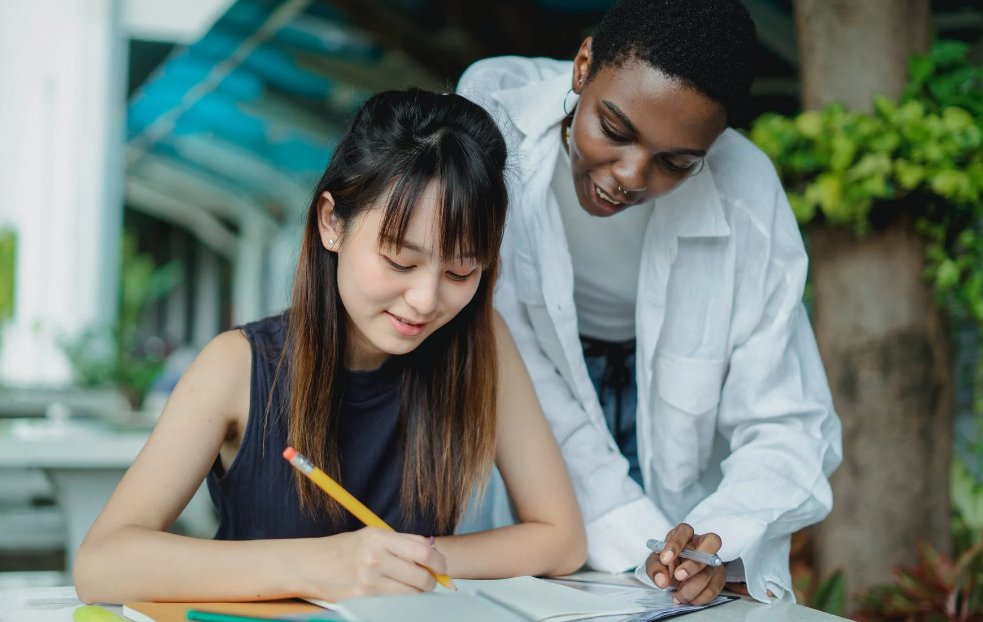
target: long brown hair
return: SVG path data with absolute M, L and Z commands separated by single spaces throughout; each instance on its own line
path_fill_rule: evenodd
M 318 204 L 323 192 L 331 192 L 335 201 L 333 213 L 341 219 L 343 234 L 360 213 L 385 199 L 379 244 L 399 249 L 418 200 L 431 183 L 440 191 L 436 215 L 442 260 L 473 255 L 484 268 L 476 294 L 463 310 L 404 358 L 400 388 L 401 472 L 401 500 L 407 512 L 434 514 L 442 534 L 452 532 L 473 490 L 485 484 L 494 457 L 496 430 L 497 359 L 492 298 L 506 216 L 505 141 L 490 116 L 482 108 L 460 96 L 413 90 L 375 94 L 357 111 L 338 144 L 311 200 L 295 280 L 285 356 L 289 386 L 289 442 L 337 480 L 342 478 L 337 440 L 349 335 L 347 315 L 337 287 L 337 255 L 324 249 L 318 230 Z M 302 508 L 325 511 L 338 521 L 345 512 L 298 472 L 295 480 Z

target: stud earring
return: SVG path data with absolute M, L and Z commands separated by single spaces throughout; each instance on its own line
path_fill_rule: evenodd
M 333 246 L 335 241 L 334 239 L 332 239 L 328 240 L 328 246 Z

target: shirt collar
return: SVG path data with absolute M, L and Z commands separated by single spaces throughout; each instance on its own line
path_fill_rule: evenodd
M 512 121 L 527 139 L 537 139 L 550 130 L 566 116 L 563 106 L 564 100 L 571 89 L 573 64 L 570 62 L 570 71 L 563 71 L 542 81 L 533 82 L 525 86 L 499 92 L 498 97 L 507 111 L 511 111 Z M 568 105 L 572 107 L 576 100 L 576 95 L 571 94 Z
M 670 193 L 656 200 L 656 210 L 665 209 L 670 211 L 667 220 L 668 224 L 674 228 L 676 237 L 722 237 L 730 235 L 730 231 L 714 181 L 710 163 L 706 161 L 701 171 L 687 179 Z

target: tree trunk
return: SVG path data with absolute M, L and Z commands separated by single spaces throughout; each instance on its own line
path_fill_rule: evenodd
M 893 97 L 900 93 L 907 81 L 908 58 L 913 51 L 926 51 L 929 40 L 930 9 L 928 0 L 795 0 L 794 9 L 801 64 L 801 82 L 804 108 L 818 109 L 833 101 L 841 101 L 850 109 L 871 110 L 873 96 L 879 94 Z
M 849 231 L 817 228 L 809 232 L 815 300 L 815 326 L 819 347 L 825 362 L 836 409 L 843 422 L 844 462 L 832 478 L 835 505 L 830 516 L 817 527 L 816 557 L 822 577 L 841 567 L 845 571 L 848 589 L 854 594 L 874 584 L 888 582 L 894 565 L 915 563 L 915 543 L 926 539 L 940 550 L 948 551 L 950 510 L 949 473 L 953 444 L 954 364 L 944 317 L 922 276 L 924 244 L 907 221 L 900 221 L 886 230 L 857 241 Z
M 892 566 L 915 563 L 915 544 L 923 538 L 942 550 L 949 550 L 949 473 L 953 440 L 954 368 L 944 317 L 923 277 L 924 247 L 910 219 L 899 219 L 885 229 L 857 241 L 850 231 L 815 227 L 809 230 L 812 281 L 815 288 L 817 338 L 830 380 L 833 399 L 844 428 L 844 463 L 833 477 L 834 510 L 817 529 L 816 555 L 820 573 L 824 576 L 842 567 L 851 595 L 890 580 Z M 800 49 L 804 107 L 814 109 L 841 100 L 848 108 L 870 110 L 874 95 L 898 96 L 906 83 L 909 54 L 927 49 L 930 17 L 928 0 L 794 0 L 795 16 Z

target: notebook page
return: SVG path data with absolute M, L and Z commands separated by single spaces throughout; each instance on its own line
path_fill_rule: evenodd
M 521 622 L 521 619 L 468 593 L 449 593 L 430 593 L 394 596 L 382 596 L 343 600 L 346 617 L 363 622 L 454 622 Z
M 479 591 L 505 603 L 511 607 L 521 611 L 530 618 L 542 622 L 563 622 L 605 616 L 613 616 L 642 613 L 645 609 L 629 600 L 603 595 L 596 595 L 547 581 L 531 577 L 517 577 L 517 578 L 494 580 L 456 580 L 455 582 L 462 593 Z
M 672 600 L 672 592 L 668 591 L 651 589 L 643 586 L 626 586 L 609 584 L 558 579 L 551 579 L 552 582 L 599 596 L 605 596 L 633 603 L 644 608 L 644 613 L 636 619 L 640 622 L 647 622 L 708 608 L 734 600 L 731 596 L 719 596 L 706 605 L 689 605 L 675 604 Z

